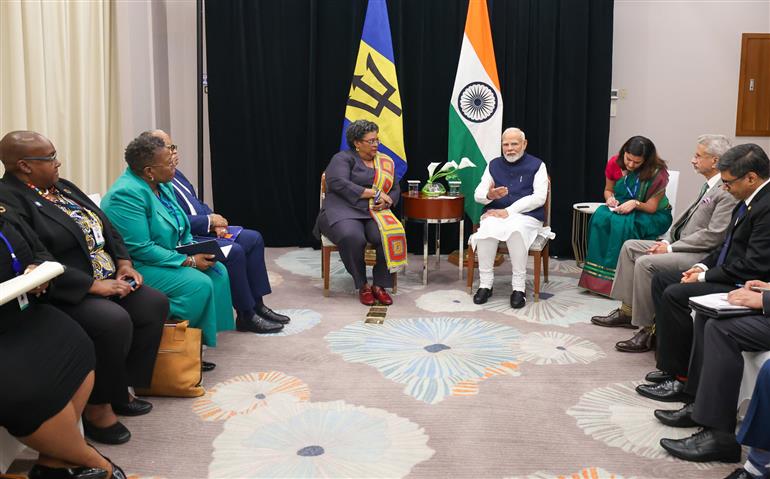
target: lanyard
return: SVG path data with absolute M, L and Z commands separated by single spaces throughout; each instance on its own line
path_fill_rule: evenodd
M 183 236 L 183 229 L 178 217 L 176 210 L 172 204 L 167 200 L 163 198 L 162 191 L 158 191 L 158 195 L 157 196 L 159 200 L 171 215 L 174 219 L 177 226 L 178 237 L 178 244 L 181 244 L 181 240 Z
M 627 178 L 628 180 L 628 176 L 624 176 L 624 184 L 627 191 L 633 200 L 634 199 L 635 199 L 637 194 L 639 190 L 639 183 L 640 181 L 638 176 L 637 175 L 636 180 L 633 191 L 629 188 Z
M 42 190 L 29 182 L 27 186 L 34 190 L 42 197 L 48 201 L 72 211 L 79 211 L 87 216 L 89 221 L 91 224 L 92 231 L 96 232 L 97 228 L 101 230 L 100 220 L 96 214 L 89 209 L 74 202 L 63 195 L 57 190 L 55 186 L 50 189 L 52 190 Z M 55 200 L 50 200 L 46 198 L 47 194 L 54 196 Z
M 0 237 L 6 245 L 10 253 L 11 259 L 12 268 L 16 276 L 20 275 L 22 271 L 21 263 L 15 254 L 14 250 L 11 245 L 8 239 L 0 231 Z

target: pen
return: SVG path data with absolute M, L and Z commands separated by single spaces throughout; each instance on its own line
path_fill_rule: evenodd
M 753 286 L 750 288 L 752 291 L 759 292 L 763 292 L 770 291 L 770 288 L 759 287 L 757 286 Z
M 735 286 L 739 288 L 742 288 L 746 285 L 743 283 L 735 283 Z

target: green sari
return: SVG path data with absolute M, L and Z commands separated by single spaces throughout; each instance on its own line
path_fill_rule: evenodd
M 609 296 L 615 276 L 615 270 L 621 247 L 626 240 L 633 239 L 655 240 L 666 232 L 672 223 L 671 209 L 665 191 L 669 176 L 667 169 L 661 169 L 649 180 L 640 181 L 637 172 L 630 172 L 615 183 L 614 195 L 620 204 L 632 199 L 645 202 L 657 194 L 663 195 L 656 211 L 652 214 L 636 210 L 624 215 L 612 213 L 606 205 L 600 206 L 592 216 L 589 226 L 587 255 L 579 286 L 601 294 Z

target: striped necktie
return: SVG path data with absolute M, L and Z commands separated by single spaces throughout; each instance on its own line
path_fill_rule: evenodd
M 676 226 L 672 232 L 671 238 L 674 243 L 680 239 L 681 232 L 684 227 L 688 222 L 701 200 L 709 188 L 708 182 L 705 182 L 700 190 L 699 195 L 695 202 L 691 204 L 691 205 L 685 213 L 682 218 L 683 218 Z
M 739 207 L 736 213 L 733 217 L 733 221 L 728 234 L 726 237 L 717 260 L 717 266 L 721 266 L 725 261 L 730 245 L 735 227 L 740 220 L 745 214 L 747 210 L 747 206 L 745 202 L 741 202 Z

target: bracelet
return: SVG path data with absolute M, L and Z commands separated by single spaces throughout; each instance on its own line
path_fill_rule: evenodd
M 375 189 L 375 194 L 373 198 L 375 203 L 379 201 L 381 193 L 381 190 L 379 190 Z
M 636 207 L 639 207 L 641 203 L 639 202 L 641 201 L 635 200 L 635 203 Z

